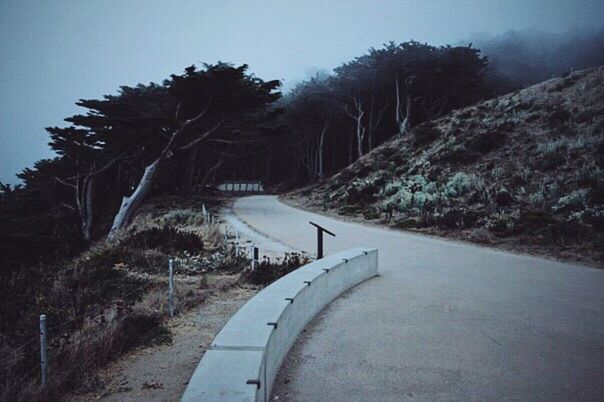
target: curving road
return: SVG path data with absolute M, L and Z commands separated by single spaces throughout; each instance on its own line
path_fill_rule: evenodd
M 326 237 L 326 253 L 335 252 L 355 246 L 378 247 L 380 255 L 380 277 L 365 282 L 334 302 L 315 321 L 290 353 L 282 369 L 273 394 L 281 400 L 306 401 L 395 401 L 410 400 L 433 401 L 483 401 L 604 400 L 604 270 L 566 264 L 391 230 L 344 222 L 289 207 L 272 196 L 252 196 L 237 200 L 233 211 L 253 228 L 294 248 L 315 251 L 315 233 L 307 222 L 312 220 L 334 231 L 337 238 Z

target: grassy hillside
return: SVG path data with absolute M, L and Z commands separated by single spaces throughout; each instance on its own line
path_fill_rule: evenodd
M 507 95 L 456 111 L 435 121 L 418 126 L 405 136 L 385 143 L 333 177 L 313 187 L 301 190 L 291 195 L 309 206 L 406 229 L 451 237 L 603 266 L 604 254 L 604 67 L 576 72 Z

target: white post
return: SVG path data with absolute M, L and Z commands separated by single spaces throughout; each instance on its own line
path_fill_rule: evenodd
M 207 224 L 208 214 L 207 210 L 204 203 L 203 205 L 202 203 L 202 214 L 204 218 L 204 224 Z
M 46 388 L 47 382 L 48 361 L 47 350 L 47 335 L 46 314 L 39 315 L 40 339 L 40 352 L 41 374 L 41 382 L 42 388 Z
M 174 317 L 174 289 L 173 268 L 173 260 L 171 257 L 169 260 L 169 291 L 168 295 L 169 313 L 170 317 Z

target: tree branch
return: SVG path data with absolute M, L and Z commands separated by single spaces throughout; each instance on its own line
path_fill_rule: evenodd
M 73 184 L 66 182 L 58 177 L 55 177 L 55 180 L 59 183 L 74 189 L 77 189 L 77 186 Z
M 224 119 L 220 120 L 215 126 L 205 132 L 199 137 L 185 145 L 180 147 L 178 151 L 182 151 L 187 150 L 195 146 L 210 136 L 213 132 L 219 128 L 224 121 Z

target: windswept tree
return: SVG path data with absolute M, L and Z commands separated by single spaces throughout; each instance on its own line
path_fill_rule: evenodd
M 112 186 L 100 196 L 107 197 L 108 205 L 115 205 L 116 199 L 122 198 L 114 217 L 108 237 L 112 239 L 129 223 L 143 201 L 159 183 L 174 187 L 176 182 L 183 193 L 189 194 L 196 180 L 207 181 L 237 150 L 241 158 L 241 142 L 250 143 L 261 138 L 256 127 L 272 117 L 271 104 L 280 97 L 278 80 L 265 82 L 247 73 L 247 65 L 236 67 L 223 63 L 205 66 L 201 69 L 191 66 L 181 75 L 174 75 L 161 85 L 155 84 L 121 87 L 118 95 L 107 95 L 103 99 L 80 100 L 77 104 L 87 109 L 87 113 L 66 119 L 72 126 L 65 128 L 48 128 L 51 138 L 51 146 L 71 168 L 70 174 L 56 176 L 53 180 L 73 193 L 69 204 L 79 214 L 83 237 L 90 240 L 97 194 L 95 190 L 98 180 L 108 176 L 113 177 Z M 159 180 L 162 170 L 168 163 L 171 167 L 165 173 L 171 179 Z M 214 142 L 213 147 L 207 143 L 210 139 Z

